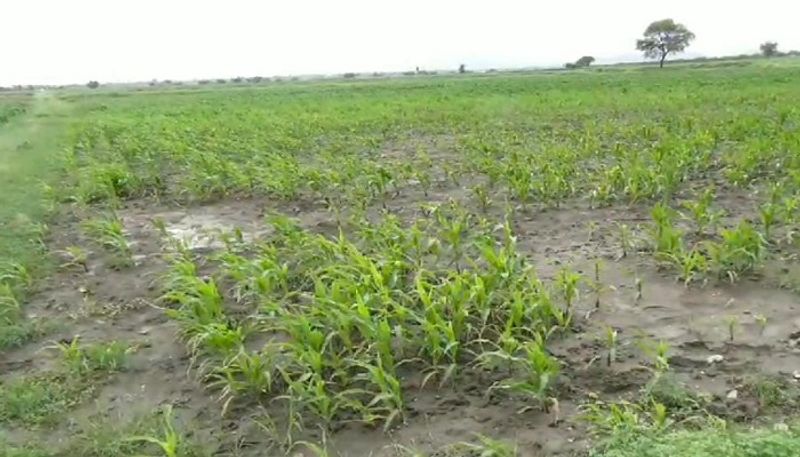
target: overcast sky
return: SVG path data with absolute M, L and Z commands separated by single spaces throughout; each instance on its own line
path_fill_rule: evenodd
M 0 21 L 0 84 L 71 83 L 96 79 L 102 82 L 242 76 L 356 72 L 454 68 L 463 62 L 470 68 L 537 66 L 560 64 L 588 54 L 603 62 L 635 58 L 634 44 L 650 21 L 670 17 L 684 24 L 698 36 L 689 54 L 709 56 L 755 52 L 762 41 L 775 40 L 783 50 L 800 49 L 800 0 L 671 0 L 655 2 L 639 0 L 283 0 L 4 0 Z

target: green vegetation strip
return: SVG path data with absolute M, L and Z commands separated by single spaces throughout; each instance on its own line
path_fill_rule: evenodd
M 46 220 L 52 208 L 52 199 L 47 190 L 57 177 L 57 172 L 61 166 L 62 153 L 60 143 L 64 136 L 68 105 L 51 94 L 39 93 L 25 99 L 29 107 L 12 118 L 0 128 L 0 349 L 19 345 L 44 331 L 41 323 L 24 321 L 22 307 L 26 294 L 33 285 L 34 279 L 46 273 L 48 265 L 43 239 L 48 231 Z M 11 110 L 3 103 L 15 103 L 0 97 L 0 110 Z
M 61 352 L 63 369 L 57 372 L 18 378 L 0 384 L 0 423 L 16 423 L 32 426 L 53 422 L 63 413 L 91 396 L 97 386 L 111 374 L 125 369 L 128 355 L 133 349 L 122 343 L 116 342 L 81 346 L 76 337 L 71 344 L 60 344 L 52 348 Z
M 800 428 L 794 427 L 776 427 L 776 429 L 769 428 L 741 431 L 721 429 L 709 429 L 663 433 L 649 432 L 631 436 L 627 435 L 616 436 L 601 450 L 591 453 L 592 457 L 736 457 L 796 457 L 800 448 Z

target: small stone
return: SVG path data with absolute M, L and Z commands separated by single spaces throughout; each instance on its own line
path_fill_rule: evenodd
M 774 430 L 780 432 L 788 432 L 789 430 L 789 428 L 787 424 L 783 423 L 776 423 L 773 427 Z
M 148 327 L 143 327 L 137 332 L 141 335 L 148 335 L 150 331 L 150 328 Z
M 793 378 L 797 380 L 800 380 L 800 370 L 795 370 L 793 373 Z
M 736 389 L 729 391 L 726 397 L 726 398 L 730 400 L 734 400 L 738 399 L 738 391 Z
M 724 356 L 719 354 L 715 354 L 710 356 L 707 358 L 707 363 L 710 365 L 724 361 Z

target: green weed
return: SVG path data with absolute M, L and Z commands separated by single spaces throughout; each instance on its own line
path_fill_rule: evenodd
M 94 240 L 113 255 L 112 266 L 116 268 L 123 268 L 133 266 L 133 252 L 124 232 L 124 227 L 122 222 L 116 214 L 112 213 L 107 217 L 83 221 L 83 226 L 88 236 Z

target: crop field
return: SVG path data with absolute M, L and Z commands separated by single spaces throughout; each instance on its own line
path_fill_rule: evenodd
M 0 99 L 0 173 L 0 216 L 0 457 L 83 456 L 557 456 L 630 457 L 705 456 L 793 456 L 800 447 L 800 224 L 800 64 L 617 69 L 316 82 L 279 82 L 149 88 L 68 89 Z

